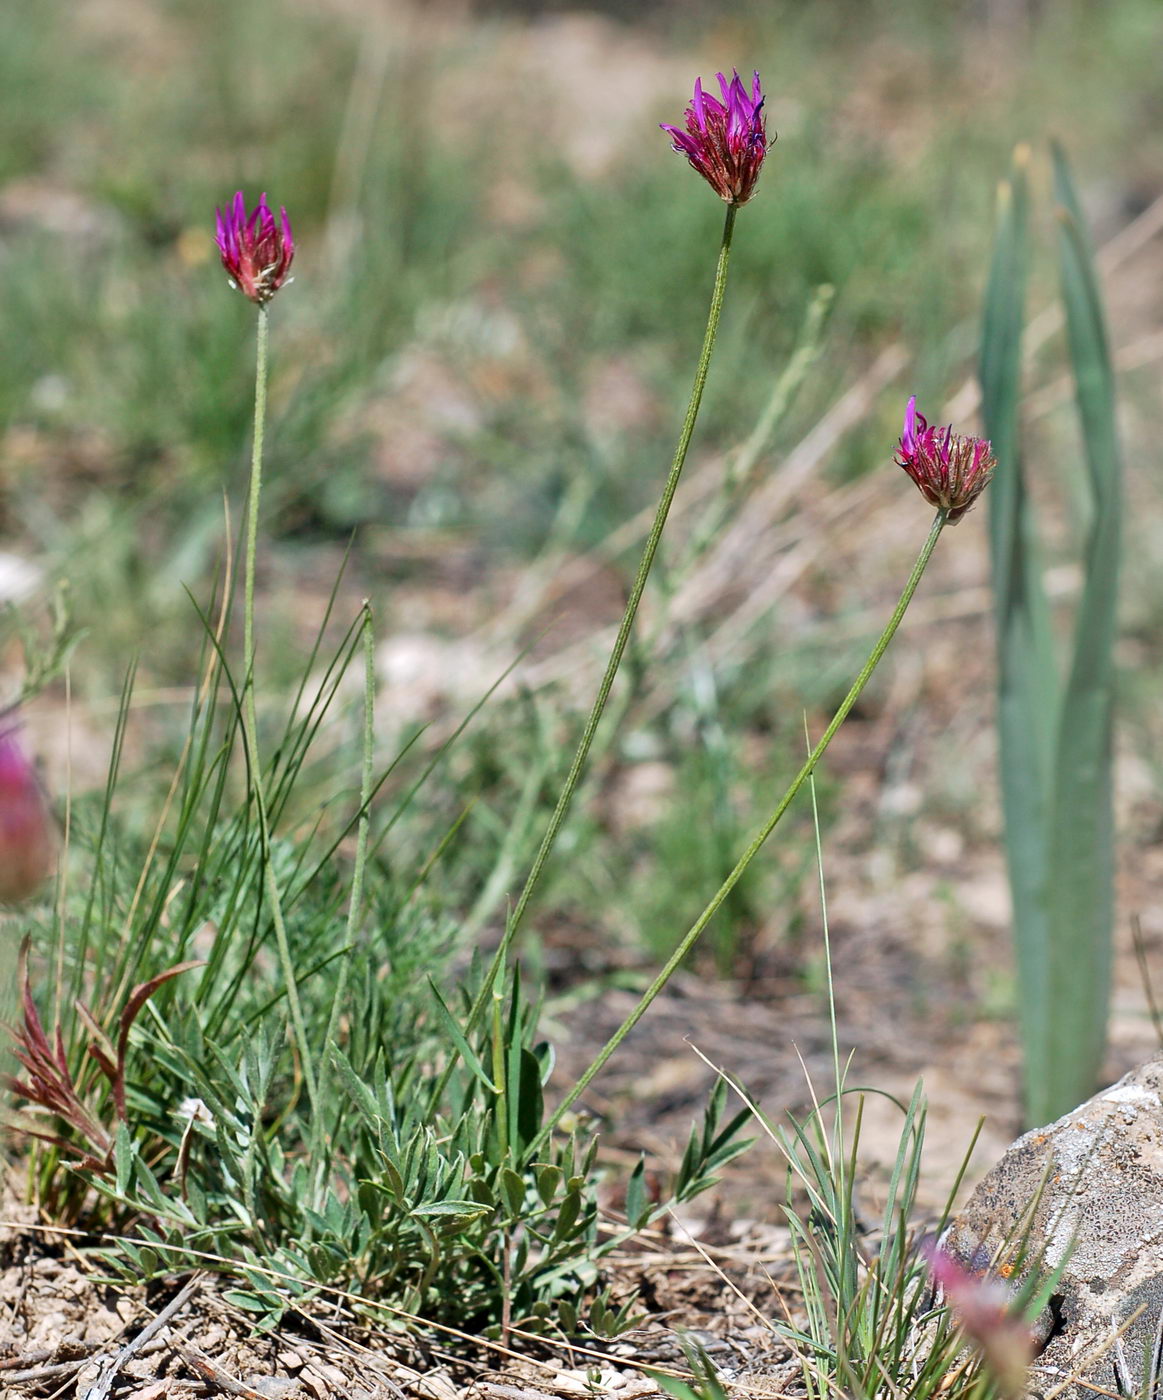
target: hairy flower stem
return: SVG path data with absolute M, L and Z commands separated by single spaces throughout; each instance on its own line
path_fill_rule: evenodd
M 244 577 L 244 662 L 243 717 L 252 789 L 260 827 L 264 884 L 274 926 L 279 960 L 286 988 L 291 1023 L 299 1055 L 305 1086 L 314 1117 L 318 1116 L 316 1078 L 301 1007 L 282 908 L 281 897 L 274 874 L 270 846 L 270 831 L 259 749 L 255 685 L 254 596 L 268 374 L 268 312 L 265 305 L 258 306 L 254 427 L 247 518 Z
M 737 209 L 733 204 L 726 211 L 706 329 L 679 440 L 606 668 L 551 818 L 524 885 L 509 918 L 498 950 L 470 1011 L 468 1028 L 476 1026 L 543 872 L 569 810 L 617 675 L 679 482 L 700 407 L 723 306 L 730 251 Z
M 253 676 L 255 651 L 253 629 L 258 520 L 262 481 L 268 370 L 268 347 L 269 315 L 266 306 L 258 308 L 258 322 L 256 348 L 256 378 L 251 470 L 248 505 L 244 583 L 244 638 L 245 692 L 249 699 L 246 707 L 247 713 L 253 715 L 254 708 Z
M 684 959 L 782 818 L 803 784 L 812 774 L 835 734 L 847 717 L 893 638 L 914 594 L 946 522 L 948 512 L 942 509 L 937 512 L 925 543 L 915 563 L 893 613 L 833 718 L 779 802 L 706 907 L 681 941 L 633 1010 L 582 1075 L 530 1145 L 528 1152 L 531 1160 L 564 1115 L 584 1092 L 625 1038 L 638 1022 Z

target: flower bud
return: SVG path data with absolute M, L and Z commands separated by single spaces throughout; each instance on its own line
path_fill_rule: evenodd
M 232 285 L 257 305 L 264 306 L 284 284 L 294 256 L 294 243 L 286 209 L 280 209 L 280 224 L 276 224 L 265 193 L 248 217 L 243 193 L 239 190 L 224 214 L 217 209 L 216 238 L 222 262 Z
M 768 147 L 763 109 L 765 101 L 758 73 L 754 73 L 750 95 L 736 70 L 730 83 L 721 72 L 717 76 L 722 95 L 722 102 L 702 90 L 701 79 L 696 80 L 693 98 L 685 113 L 686 129 L 662 123 L 662 129 L 671 135 L 673 150 L 687 156 L 690 164 L 729 205 L 740 206 L 751 199 Z
M 947 523 L 954 524 L 968 511 L 988 484 L 997 465 L 989 441 L 953 432 L 951 424 L 944 428 L 930 427 L 925 417 L 916 410 L 916 399 L 913 395 L 908 402 L 896 461 L 911 477 L 929 503 L 947 512 Z

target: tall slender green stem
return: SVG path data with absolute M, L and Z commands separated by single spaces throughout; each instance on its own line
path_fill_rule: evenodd
M 318 1109 L 315 1072 L 304 1021 L 279 892 L 271 858 L 269 822 L 265 796 L 261 755 L 259 751 L 255 681 L 254 604 L 258 528 L 261 494 L 268 369 L 268 312 L 265 304 L 258 309 L 254 427 L 248 504 L 244 574 L 244 653 L 243 720 L 249 759 L 251 784 L 260 826 L 264 885 L 276 936 L 277 950 L 286 989 L 292 1027 L 299 1054 L 305 1086 L 315 1117 Z
M 520 895 L 508 919 L 505 934 L 469 1015 L 469 1026 L 475 1025 L 489 996 L 494 979 L 504 963 L 510 945 L 522 921 L 569 810 L 617 675 L 679 482 L 699 412 L 720 319 L 724 298 L 731 245 L 737 209 L 728 205 L 721 240 L 707 322 L 695 376 L 677 446 L 607 665 L 552 815 Z
M 940 509 L 935 517 L 929 533 L 891 617 L 829 725 L 779 802 L 702 913 L 684 937 L 634 1009 L 599 1053 L 546 1123 L 528 1150 L 531 1159 L 563 1116 L 584 1092 L 625 1038 L 641 1018 L 689 952 L 785 813 L 806 779 L 810 776 L 860 695 L 896 632 L 920 581 L 946 520 L 946 512 Z
M 841 1073 L 837 1016 L 831 940 L 818 805 L 814 771 L 807 776 L 812 810 L 816 852 L 818 886 L 822 924 L 826 988 L 836 1101 L 836 1131 L 840 1149 L 838 1156 L 842 1168 L 843 1155 L 842 1094 L 843 1077 Z M 805 715 L 805 746 L 810 750 L 810 738 Z
M 258 308 L 258 322 L 256 346 L 256 376 L 251 471 L 248 503 L 244 583 L 244 641 L 245 693 L 247 697 L 247 712 L 252 722 L 255 713 L 254 682 L 255 647 L 254 642 L 254 603 L 259 511 L 262 482 L 268 371 L 269 312 L 264 304 Z

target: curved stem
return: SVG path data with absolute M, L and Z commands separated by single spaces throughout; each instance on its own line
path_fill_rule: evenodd
M 834 736 L 850 712 L 895 634 L 920 581 L 946 521 L 946 512 L 940 509 L 935 517 L 926 541 L 915 563 L 893 613 L 848 692 L 827 728 L 781 799 L 705 909 L 683 938 L 631 1013 L 603 1048 L 551 1116 L 529 1148 L 530 1159 L 567 1112 L 582 1094 L 646 1011 L 686 956 L 783 816 L 803 784 L 813 772 Z
M 618 631 L 617 636 L 557 803 L 520 895 L 506 923 L 505 933 L 469 1014 L 468 1028 L 475 1026 L 540 879 L 570 807 L 604 711 L 628 641 L 678 485 L 697 419 L 723 306 L 730 252 L 737 207 L 728 206 L 724 223 L 707 322 L 695 376 L 677 446 Z
M 264 884 L 275 931 L 278 955 L 286 989 L 291 1021 L 307 1093 L 316 1117 L 316 1082 L 287 934 L 280 895 L 271 860 L 269 822 L 259 750 L 255 682 L 254 601 L 258 527 L 261 494 L 268 369 L 268 311 L 265 305 L 258 308 L 254 426 L 247 517 L 244 577 L 244 660 L 243 719 L 252 788 L 260 827 Z

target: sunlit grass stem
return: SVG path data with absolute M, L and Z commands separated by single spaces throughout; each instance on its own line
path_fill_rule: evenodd
M 647 1010 L 685 958 L 782 818 L 804 783 L 808 779 L 857 700 L 894 636 L 914 594 L 946 522 L 946 511 L 938 510 L 928 536 L 889 620 L 833 718 L 779 802 L 706 907 L 681 941 L 633 1010 L 584 1072 L 545 1124 L 530 1148 L 532 1156 L 572 1106 L 581 1096 Z
M 324 1043 L 319 1079 L 319 1101 L 326 1104 L 329 1074 L 331 1047 L 337 1040 L 342 1009 L 346 996 L 352 950 L 354 946 L 363 899 L 364 880 L 367 861 L 370 823 L 369 809 L 374 783 L 375 724 L 374 719 L 375 695 L 375 659 L 373 618 L 370 603 L 365 599 L 362 612 L 361 629 L 364 677 L 361 787 L 353 870 L 346 924 L 347 953 L 341 958 Z M 322 1133 L 322 1117 L 316 1115 L 317 1133 Z M 316 1150 L 316 1162 L 323 1163 L 325 1153 Z
M 725 218 L 705 332 L 685 416 L 674 455 L 612 649 L 570 767 L 526 881 L 508 919 L 503 938 L 470 1011 L 468 1025 L 476 1025 L 548 861 L 568 813 L 616 678 L 629 638 L 681 476 L 699 412 L 721 316 L 737 207 L 729 204 Z
M 255 683 L 254 601 L 259 513 L 260 509 L 268 370 L 268 310 L 264 304 L 258 308 L 254 426 L 247 517 L 244 574 L 244 662 L 243 717 L 252 789 L 260 825 L 264 886 L 275 931 L 278 956 L 285 983 L 292 1028 L 299 1056 L 305 1086 L 315 1117 L 318 1111 L 316 1074 L 297 987 L 297 982 L 283 915 L 282 903 L 271 859 L 270 832 L 259 747 Z

